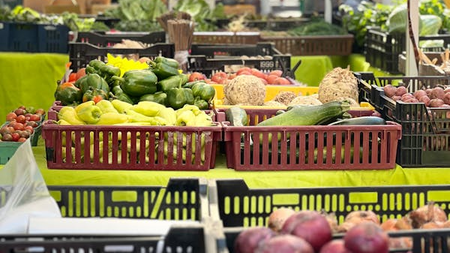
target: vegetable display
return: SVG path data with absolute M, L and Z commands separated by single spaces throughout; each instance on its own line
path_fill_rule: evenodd
M 273 210 L 268 219 L 268 227 L 251 227 L 244 230 L 237 237 L 234 244 L 235 252 L 282 252 L 279 247 L 284 244 L 290 245 L 290 237 L 286 242 L 286 235 L 297 237 L 305 241 L 313 250 L 308 250 L 307 247 L 301 246 L 303 251 L 290 250 L 285 252 L 309 252 L 332 253 L 386 253 L 390 250 L 401 250 L 412 249 L 412 237 L 389 237 L 387 232 L 416 229 L 429 229 L 450 228 L 450 223 L 447 218 L 447 214 L 437 205 L 433 201 L 428 204 L 414 209 L 399 219 L 387 218 L 381 223 L 377 214 L 371 211 L 352 211 L 345 217 L 344 222 L 337 226 L 338 221 L 333 214 L 321 213 L 315 211 L 305 210 L 296 211 L 285 208 Z M 281 241 L 276 249 L 270 245 L 275 238 Z M 332 239 L 332 234 L 344 233 L 342 239 Z M 429 248 L 433 252 L 433 244 L 428 244 L 424 246 Z
M 158 103 L 165 106 L 169 106 L 175 109 L 181 109 L 185 104 L 195 105 L 201 109 L 210 109 L 212 100 L 215 95 L 215 89 L 211 86 L 202 80 L 188 83 L 189 76 L 184 74 L 180 74 L 178 63 L 174 60 L 160 56 L 147 63 L 136 62 L 128 60 L 118 60 L 118 58 L 109 55 L 107 59 L 111 59 L 113 64 L 107 64 L 98 60 L 94 60 L 90 61 L 86 68 L 78 71 L 77 74 L 72 75 L 72 80 L 62 83 L 58 85 L 54 95 L 56 100 L 61 101 L 63 105 L 77 105 L 83 102 L 92 101 L 96 103 L 102 100 L 120 100 L 132 104 L 136 104 L 142 101 L 149 101 Z

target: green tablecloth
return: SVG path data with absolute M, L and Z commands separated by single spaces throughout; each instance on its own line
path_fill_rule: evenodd
M 291 67 L 295 66 L 299 60 L 303 61 L 295 73 L 296 80 L 309 86 L 319 86 L 320 83 L 324 76 L 334 68 L 337 67 L 347 68 L 349 66 L 351 71 L 358 72 L 373 72 L 375 76 L 390 76 L 390 74 L 375 68 L 371 67 L 370 64 L 365 61 L 365 56 L 357 54 L 353 54 L 349 56 L 291 56 Z
M 68 55 L 60 54 L 53 54 L 41 53 L 37 54 L 31 53 L 0 53 L 0 122 L 4 121 L 7 113 L 21 105 L 30 106 L 37 108 L 42 108 L 46 110 L 50 107 L 54 100 L 54 93 L 57 85 L 56 81 L 61 79 L 64 74 L 65 66 L 69 59 Z
M 33 148 L 34 155 L 45 180 L 48 185 L 162 185 L 166 185 L 168 181 L 171 177 L 194 177 L 213 178 L 217 179 L 222 178 L 243 178 L 250 187 L 255 188 L 298 187 L 346 186 L 368 186 L 391 185 L 421 185 L 448 184 L 448 177 L 444 175 L 450 175 L 450 168 L 419 168 L 409 169 L 396 166 L 396 168 L 387 170 L 369 170 L 293 171 L 268 171 L 260 172 L 256 171 L 248 172 L 242 172 L 227 168 L 224 155 L 217 156 L 216 168 L 206 171 L 201 172 L 185 171 L 137 171 L 115 170 L 65 170 L 47 169 L 45 155 L 44 141 L 40 138 L 39 145 Z M 0 169 L 4 166 L 0 164 Z

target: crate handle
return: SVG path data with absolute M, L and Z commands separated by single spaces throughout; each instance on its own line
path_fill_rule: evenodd
M 302 62 L 302 60 L 299 60 L 291 70 L 292 73 L 294 73 L 294 77 L 295 77 L 295 73 L 296 71 L 300 66 Z

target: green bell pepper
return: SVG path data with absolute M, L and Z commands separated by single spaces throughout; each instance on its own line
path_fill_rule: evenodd
M 124 92 L 120 86 L 121 85 L 117 85 L 112 88 L 112 96 L 110 96 L 111 98 L 126 102 L 130 104 L 133 104 L 133 102 L 131 98 L 126 94 Z
M 209 109 L 209 103 L 204 100 L 199 98 L 200 97 L 196 97 L 194 101 L 194 105 L 198 107 L 199 109 L 204 110 Z
M 135 97 L 140 97 L 146 94 L 154 94 L 157 90 L 157 83 L 158 77 L 150 70 L 130 70 L 125 73 L 122 78 L 114 76 L 113 79 L 120 81 L 120 86 L 125 93 L 130 96 Z
M 169 61 L 167 61 L 171 59 L 163 58 L 165 59 L 158 58 L 153 61 L 150 61 L 150 69 L 155 73 L 158 78 L 158 80 L 162 80 L 167 78 L 171 76 L 175 76 L 179 74 L 178 69 L 178 67 L 174 66 L 174 64 Z
M 194 104 L 194 97 L 191 89 L 183 88 L 182 89 L 180 84 L 179 88 L 173 88 L 168 91 L 167 92 L 167 105 L 175 109 L 175 110 L 181 108 L 186 104 L 190 104 L 190 105 Z
M 154 60 L 155 63 L 162 63 L 166 65 L 168 65 L 174 68 L 179 69 L 179 63 L 175 59 L 167 58 L 161 56 L 157 56 Z
M 108 85 L 106 81 L 101 77 L 97 74 L 87 74 L 76 81 L 74 85 L 79 88 L 80 88 L 82 93 L 85 93 L 91 88 L 104 90 L 108 94 L 110 90 Z
M 157 92 L 153 94 L 146 94 L 140 97 L 140 101 L 148 101 L 155 102 L 162 105 L 166 105 L 167 94 L 163 92 Z
M 116 76 L 120 77 L 121 73 L 120 68 L 110 65 L 108 65 L 101 61 L 97 60 L 91 60 L 86 68 L 86 74 L 97 74 L 104 78 L 107 83 L 111 85 L 112 85 L 114 81 L 111 77 Z
M 61 101 L 62 105 L 69 105 L 76 104 L 80 103 L 82 99 L 82 95 L 83 95 L 80 89 L 74 86 L 66 86 L 58 85 L 58 86 L 54 94 L 55 100 L 60 101 Z
M 166 92 L 171 89 L 179 87 L 181 82 L 182 87 L 188 80 L 188 79 L 187 75 L 182 74 L 178 74 L 180 75 L 171 76 L 158 82 L 158 90 L 164 92 Z
M 202 82 L 198 82 L 193 85 L 192 88 L 191 87 L 194 97 L 199 98 L 207 102 L 208 103 L 214 98 L 215 94 L 215 88 L 210 85 L 206 83 Z

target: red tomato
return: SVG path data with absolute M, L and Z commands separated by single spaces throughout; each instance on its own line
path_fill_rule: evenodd
M 282 76 L 283 72 L 280 70 L 275 70 L 273 71 L 272 71 L 268 74 L 270 75 L 274 75 L 280 77 Z
M 24 124 L 20 123 L 17 123 L 13 125 L 14 129 L 15 130 L 24 130 Z
M 6 117 L 6 121 L 12 121 L 16 119 L 17 117 L 17 115 L 13 112 L 9 112 L 11 113 L 8 113 Z
M 292 84 L 287 79 L 282 77 L 278 77 L 275 81 L 275 84 L 283 85 L 287 85 Z
M 272 74 L 268 76 L 266 80 L 267 80 L 268 84 L 275 84 L 275 80 L 280 77 L 277 77 L 279 76 L 273 75 Z
M 215 73 L 211 78 L 211 81 L 219 84 L 224 84 L 228 79 L 228 75 L 224 72 L 219 72 Z
M 251 71 L 242 71 L 238 73 L 235 73 L 239 76 L 240 75 L 252 75 Z
M 266 79 L 267 77 L 268 76 L 257 69 L 253 68 L 252 70 L 251 68 L 251 74 L 262 79 Z
M 206 78 L 202 73 L 196 72 L 194 72 L 190 74 L 189 77 L 188 82 L 191 82 L 201 80 L 205 80 Z
M 23 115 L 18 115 L 16 119 L 17 122 L 21 123 L 25 123 L 26 121 L 26 117 Z
M 240 69 L 236 72 L 236 75 L 240 75 L 242 71 L 243 72 L 249 72 L 251 75 L 251 68 L 247 67 L 244 67 Z
M 40 121 L 41 120 L 41 116 L 37 114 L 32 114 L 30 117 L 30 121 Z

